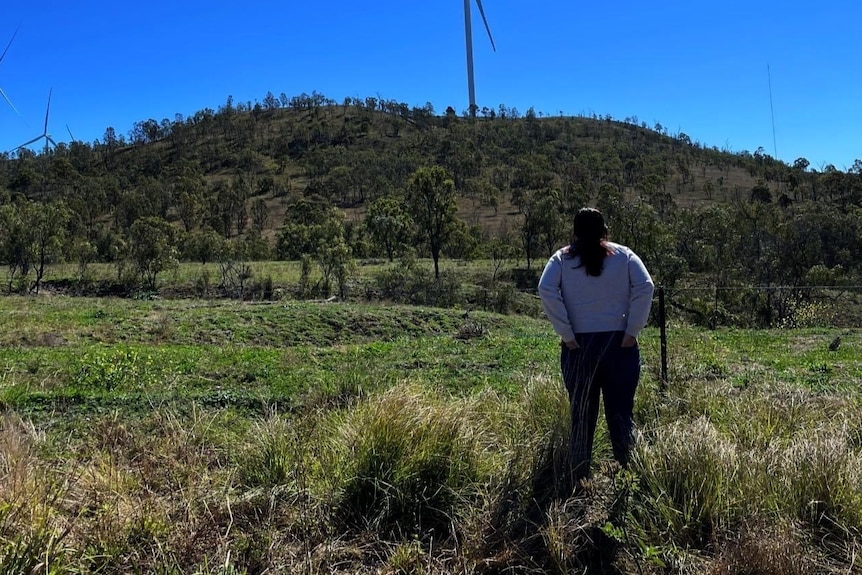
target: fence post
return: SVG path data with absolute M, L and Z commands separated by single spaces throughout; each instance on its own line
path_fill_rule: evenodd
M 667 339 L 666 320 L 665 291 L 664 286 L 658 286 L 659 306 L 660 341 L 661 359 L 660 389 L 662 393 L 666 390 L 668 379 Z

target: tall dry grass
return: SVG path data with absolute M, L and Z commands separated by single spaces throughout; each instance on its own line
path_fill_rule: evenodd
M 70 524 L 58 510 L 62 505 L 68 490 L 68 485 L 61 474 L 56 473 L 40 459 L 37 450 L 44 437 L 31 426 L 16 415 L 6 414 L 0 420 L 0 573 L 27 573 L 41 571 L 48 572 L 56 562 L 61 564 L 67 549 Z
M 86 434 L 66 444 L 53 443 L 21 418 L 7 413 L 0 421 L 0 564 L 6 572 L 317 573 L 755 573 L 765 575 L 851 572 L 858 568 L 862 523 L 862 405 L 854 396 L 816 393 L 773 382 L 741 389 L 716 380 L 678 382 L 665 397 L 655 392 L 647 378 L 638 408 L 639 437 L 630 467 L 622 471 L 608 461 L 608 448 L 600 444 L 590 480 L 574 485 L 567 467 L 569 416 L 565 393 L 554 377 L 534 377 L 514 396 L 487 390 L 467 396 L 405 382 L 380 390 L 352 394 L 349 401 L 325 401 L 309 395 L 307 408 L 271 413 L 250 425 L 229 412 L 160 406 L 136 421 L 110 415 L 96 420 Z
M 689 381 L 686 389 L 676 389 L 675 399 L 658 408 L 658 416 L 637 449 L 634 464 L 640 494 L 633 508 L 637 525 L 646 538 L 665 547 L 670 558 L 685 556 L 690 549 L 709 550 L 718 563 L 730 565 L 728 573 L 788 573 L 826 572 L 824 565 L 853 566 L 862 533 L 862 470 L 861 461 L 862 405 L 844 395 L 827 395 L 773 382 L 740 390 L 718 382 Z M 748 563 L 759 566 L 748 571 L 742 568 Z

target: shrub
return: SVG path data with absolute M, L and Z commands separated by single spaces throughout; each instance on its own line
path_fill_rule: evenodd
M 338 454 L 334 460 L 338 479 L 335 513 L 339 522 L 348 528 L 380 530 L 384 535 L 403 537 L 422 533 L 449 536 L 458 502 L 476 495 L 469 492 L 480 480 L 480 458 L 471 433 L 465 433 L 466 420 L 458 409 L 433 400 L 426 394 L 411 388 L 395 388 L 350 412 L 332 433 L 336 437 Z

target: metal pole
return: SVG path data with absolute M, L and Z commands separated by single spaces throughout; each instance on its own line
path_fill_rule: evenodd
M 474 67 L 473 57 L 472 34 L 471 11 L 471 0 L 464 0 L 464 6 L 465 28 L 467 63 L 468 86 L 469 108 L 469 114 L 472 119 L 476 117 L 475 108 Z
M 666 319 L 665 290 L 663 286 L 658 286 L 659 306 L 660 341 L 661 351 L 661 373 L 660 389 L 663 393 L 667 387 L 668 379 L 667 339 Z

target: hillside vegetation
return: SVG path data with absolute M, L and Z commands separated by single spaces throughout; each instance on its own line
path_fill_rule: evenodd
M 439 281 L 439 259 L 513 261 L 527 270 L 502 279 L 521 288 L 532 286 L 543 259 L 569 239 L 571 215 L 584 204 L 601 207 L 610 222 L 612 238 L 636 248 L 660 283 L 668 287 L 699 285 L 720 288 L 708 303 L 689 296 L 682 303 L 698 321 L 740 322 L 768 326 L 795 321 L 801 310 L 830 294 L 783 287 L 858 285 L 862 260 L 862 160 L 843 172 L 830 165 L 813 169 L 804 157 L 787 166 L 760 150 L 730 153 L 630 118 L 551 117 L 507 108 L 483 109 L 475 122 L 454 113 L 370 98 L 334 102 L 318 94 L 290 97 L 268 94 L 260 104 L 227 102 L 218 110 L 203 109 L 190 117 L 137 122 L 127 136 L 108 128 L 103 138 L 93 143 L 75 142 L 38 154 L 25 150 L 0 158 L 0 259 L 7 267 L 7 291 L 39 291 L 47 266 L 60 261 L 78 264 L 77 280 L 85 281 L 90 262 L 115 264 L 117 282 L 155 292 L 163 275 L 179 261 L 217 261 L 222 267 L 217 283 L 225 294 L 240 292 L 235 284 L 246 281 L 249 260 L 293 260 L 320 271 L 321 284 L 297 291 L 317 298 L 334 293 L 346 298 L 356 260 L 431 257 Z M 749 286 L 782 291 L 724 291 Z

